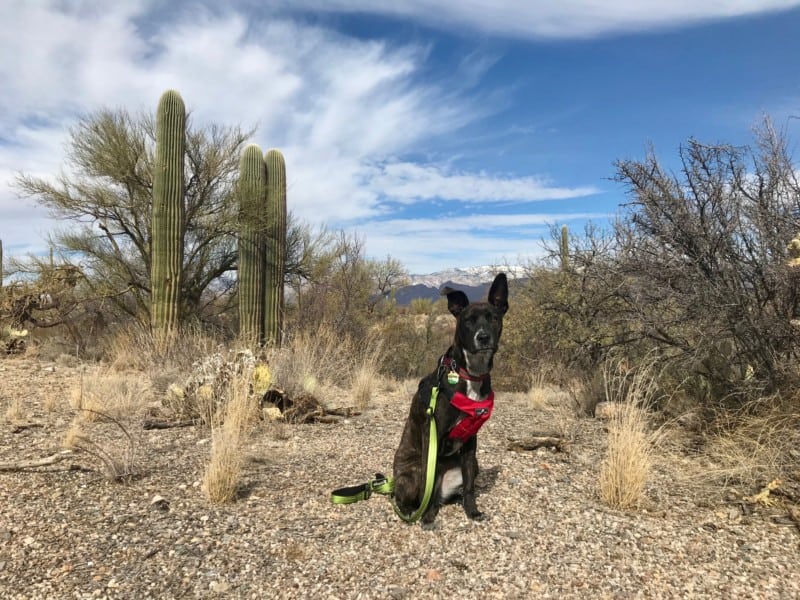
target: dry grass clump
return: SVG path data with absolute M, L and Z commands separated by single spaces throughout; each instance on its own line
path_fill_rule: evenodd
M 290 339 L 283 347 L 269 351 L 267 358 L 271 379 L 271 387 L 281 390 L 292 401 L 312 397 L 325 404 L 326 399 L 342 397 L 342 391 L 348 390 L 354 405 L 360 410 L 364 410 L 369 404 L 374 392 L 376 382 L 382 379 L 379 369 L 381 350 L 381 339 L 378 335 L 356 344 L 349 336 L 338 333 L 331 327 L 322 327 L 313 334 L 303 332 Z
M 577 413 L 571 393 L 548 383 L 550 379 L 548 370 L 543 369 L 536 372 L 530 377 L 530 386 L 525 395 L 531 408 L 546 415 L 548 422 L 553 425 L 552 431 L 547 433 L 569 440 L 573 439 L 579 422 Z
M 654 436 L 648 424 L 647 410 L 652 404 L 656 390 L 656 384 L 647 365 L 637 370 L 621 372 L 608 369 L 604 372 L 606 384 L 606 400 L 616 404 L 609 420 L 607 453 L 601 463 L 599 485 L 601 498 L 611 507 L 625 509 L 637 506 L 643 499 L 646 484 L 650 475 Z
M 145 405 L 150 393 L 149 384 L 141 374 L 133 373 L 116 373 L 112 371 L 83 373 L 79 383 L 70 393 L 70 403 L 73 408 L 82 412 L 84 418 L 88 421 L 96 421 L 101 415 L 119 420 L 135 416 Z
M 528 398 L 532 407 L 536 410 L 542 410 L 547 406 L 549 398 L 553 395 L 553 391 L 552 387 L 548 385 L 548 372 L 544 369 L 539 369 L 530 376 L 530 382 L 527 393 Z
M 354 366 L 351 382 L 351 393 L 356 406 L 359 410 L 363 410 L 368 407 L 375 388 L 375 383 L 381 379 L 381 375 L 379 371 L 379 358 L 381 355 L 381 344 L 379 340 L 375 340 L 366 344 L 360 358 Z
M 96 415 L 96 417 L 103 417 L 114 425 L 122 434 L 122 438 L 109 440 L 101 443 L 92 438 L 88 432 L 86 419 L 79 415 L 72 422 L 64 437 L 62 444 L 65 449 L 83 452 L 95 458 L 100 464 L 100 470 L 109 481 L 122 482 L 129 481 L 137 477 L 139 473 L 136 464 L 136 444 L 134 439 L 126 428 L 118 421 L 105 415 Z
M 344 387 L 350 375 L 356 352 L 355 346 L 348 336 L 338 333 L 331 327 L 322 327 L 314 333 L 303 332 L 290 339 L 279 349 L 272 350 L 267 359 L 272 375 L 272 380 L 275 386 L 281 389 L 291 398 L 298 397 L 304 394 L 317 395 L 324 386 Z
M 15 396 L 10 401 L 5 412 L 5 420 L 9 423 L 17 423 L 22 422 L 25 418 L 26 414 L 21 397 Z
M 228 399 L 221 414 L 217 414 L 213 420 L 211 430 L 212 438 L 211 455 L 203 476 L 202 488 L 209 501 L 216 504 L 230 502 L 236 498 L 241 485 L 242 473 L 245 462 L 241 445 L 254 421 L 258 418 L 259 400 L 249 392 L 252 379 L 252 368 L 248 368 L 230 380 L 228 394 Z
M 800 414 L 792 406 L 784 406 L 776 397 L 766 397 L 749 403 L 737 411 L 729 411 L 716 416 L 713 431 L 708 436 L 703 452 L 709 463 L 703 474 L 704 480 L 715 480 L 723 485 L 742 484 L 749 486 L 760 485 L 775 478 L 800 477 Z
M 149 372 L 153 370 L 173 369 L 188 370 L 198 357 L 206 356 L 220 349 L 222 341 L 195 325 L 186 325 L 174 332 L 166 334 L 152 333 L 147 325 L 131 324 L 115 332 L 105 342 L 105 352 L 113 369 L 121 371 L 134 370 Z

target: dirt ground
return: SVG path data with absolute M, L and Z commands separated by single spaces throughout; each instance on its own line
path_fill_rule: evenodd
M 493 417 L 479 435 L 478 506 L 490 517 L 485 522 L 470 522 L 457 504 L 443 507 L 433 532 L 399 521 L 385 496 L 348 506 L 332 506 L 328 497 L 335 487 L 363 482 L 377 471 L 389 471 L 414 383 L 377 382 L 371 405 L 363 414 L 334 423 L 293 425 L 262 422 L 247 437 L 245 475 L 239 500 L 223 506 L 210 505 L 199 485 L 210 450 L 210 430 L 199 426 L 144 431 L 140 413 L 122 422 L 132 441 L 116 425 L 98 420 L 86 426 L 92 449 L 58 456 L 75 414 L 68 399 L 87 374 L 102 367 L 12 358 L 0 360 L 0 462 L 3 466 L 57 455 L 61 460 L 50 465 L 0 472 L 0 598 L 530 598 L 664 598 L 687 597 L 800 598 L 800 530 L 791 517 L 790 498 L 773 495 L 774 505 L 742 500 L 759 489 L 722 488 L 714 481 L 702 482 L 702 463 L 678 433 L 660 446 L 642 506 L 629 512 L 610 509 L 598 498 L 598 473 L 607 442 L 606 423 L 595 418 L 574 419 L 564 397 L 556 393 L 536 406 L 527 395 L 498 392 Z M 509 441 L 545 432 L 561 432 L 571 441 L 566 451 L 509 449 Z M 128 482 L 111 482 L 102 472 L 103 457 L 130 460 L 135 476 Z M 143 384 L 143 404 L 159 404 L 159 392 Z

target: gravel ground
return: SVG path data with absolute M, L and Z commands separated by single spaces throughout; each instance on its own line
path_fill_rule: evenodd
M 413 383 L 382 391 L 366 413 L 337 424 L 258 426 L 246 443 L 247 465 L 242 498 L 221 508 L 207 504 L 199 483 L 210 446 L 208 430 L 198 427 L 147 431 L 132 426 L 141 477 L 126 485 L 105 480 L 92 456 L 79 452 L 52 466 L 0 474 L 0 597 L 5 598 L 530 598 L 663 598 L 689 597 L 800 598 L 800 533 L 781 508 L 726 503 L 720 491 L 681 484 L 685 470 L 694 468 L 690 456 L 672 455 L 658 459 L 644 508 L 628 512 L 609 509 L 598 499 L 597 476 L 606 438 L 604 423 L 590 418 L 567 423 L 572 441 L 568 452 L 507 450 L 509 439 L 552 430 L 566 423 L 555 402 L 536 410 L 523 395 L 498 393 L 494 415 L 479 435 L 478 505 L 490 518 L 477 524 L 468 520 L 458 505 L 443 507 L 433 532 L 400 522 L 383 496 L 345 507 L 329 503 L 331 489 L 364 481 L 375 471 L 389 472 Z M 22 398 L 23 416 L 0 423 L 0 463 L 45 457 L 57 452 L 72 417 L 65 397 L 79 379 L 77 368 L 19 359 L 0 361 L 0 410 Z M 94 423 L 91 435 L 112 452 L 121 443 L 113 425 Z M 150 504 L 156 494 L 166 502 Z

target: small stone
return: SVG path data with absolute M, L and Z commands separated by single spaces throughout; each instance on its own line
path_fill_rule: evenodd
M 151 509 L 158 510 L 164 512 L 169 511 L 169 503 L 166 499 L 159 495 L 155 495 L 150 501 L 150 505 Z
M 219 581 L 213 581 L 208 585 L 211 591 L 218 594 L 222 594 L 226 593 L 230 591 L 230 584 L 223 580 Z

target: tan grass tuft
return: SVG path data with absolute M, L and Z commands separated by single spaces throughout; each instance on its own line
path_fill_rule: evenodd
M 26 414 L 21 397 L 15 396 L 10 401 L 5 413 L 5 420 L 9 423 L 19 423 L 25 420 Z
M 211 428 L 212 440 L 211 455 L 203 476 L 202 488 L 209 501 L 216 504 L 226 503 L 235 500 L 241 485 L 243 468 L 245 463 L 242 450 L 242 443 L 254 422 L 258 417 L 258 399 L 250 393 L 250 383 L 252 379 L 252 369 L 246 369 L 229 382 L 229 398 L 222 415 L 217 415 L 212 421 Z
M 70 392 L 70 403 L 73 408 L 84 413 L 84 418 L 88 421 L 97 421 L 102 414 L 117 419 L 123 419 L 134 416 L 144 407 L 150 392 L 148 383 L 140 374 L 132 373 L 115 373 L 111 371 L 95 373 L 83 374 L 79 382 Z
M 552 395 L 552 390 L 547 384 L 547 375 L 545 371 L 539 370 L 532 375 L 529 388 L 527 394 L 529 400 L 532 408 L 536 410 L 541 410 L 545 408 L 548 402 L 548 398 Z
M 305 394 L 320 395 L 320 391 L 329 386 L 341 387 L 350 377 L 357 354 L 353 344 L 348 336 L 337 333 L 332 327 L 322 327 L 314 333 L 301 333 L 289 340 L 282 347 L 271 352 L 267 361 L 270 367 L 273 386 L 283 390 L 291 399 Z
M 378 367 L 378 360 L 381 353 L 381 348 L 380 341 L 366 344 L 361 357 L 354 369 L 351 385 L 351 391 L 356 407 L 360 410 L 365 410 L 369 405 L 375 389 L 375 384 L 380 378 Z
M 706 481 L 715 480 L 723 485 L 742 484 L 753 487 L 778 477 L 785 477 L 797 468 L 797 449 L 800 445 L 800 416 L 792 406 L 782 406 L 775 397 L 766 397 L 743 407 L 740 411 L 731 411 L 717 416 L 714 431 L 709 436 L 703 452 L 710 463 L 704 470 L 703 477 Z
M 606 384 L 606 399 L 616 405 L 608 425 L 608 446 L 606 455 L 601 464 L 599 484 L 601 498 L 611 507 L 622 509 L 632 508 L 640 504 L 644 497 L 645 486 L 649 478 L 654 437 L 648 424 L 647 411 L 653 400 L 656 389 L 655 380 L 651 377 L 649 368 L 643 368 L 621 374 L 608 370 L 604 373 Z
M 123 425 L 117 420 L 105 417 L 116 426 L 123 435 L 121 440 L 107 440 L 102 443 L 95 441 L 88 432 L 85 416 L 77 415 L 68 429 L 62 442 L 64 448 L 85 453 L 95 458 L 100 464 L 100 470 L 108 480 L 118 482 L 129 481 L 139 475 L 136 465 L 135 454 L 136 447 L 134 439 Z

